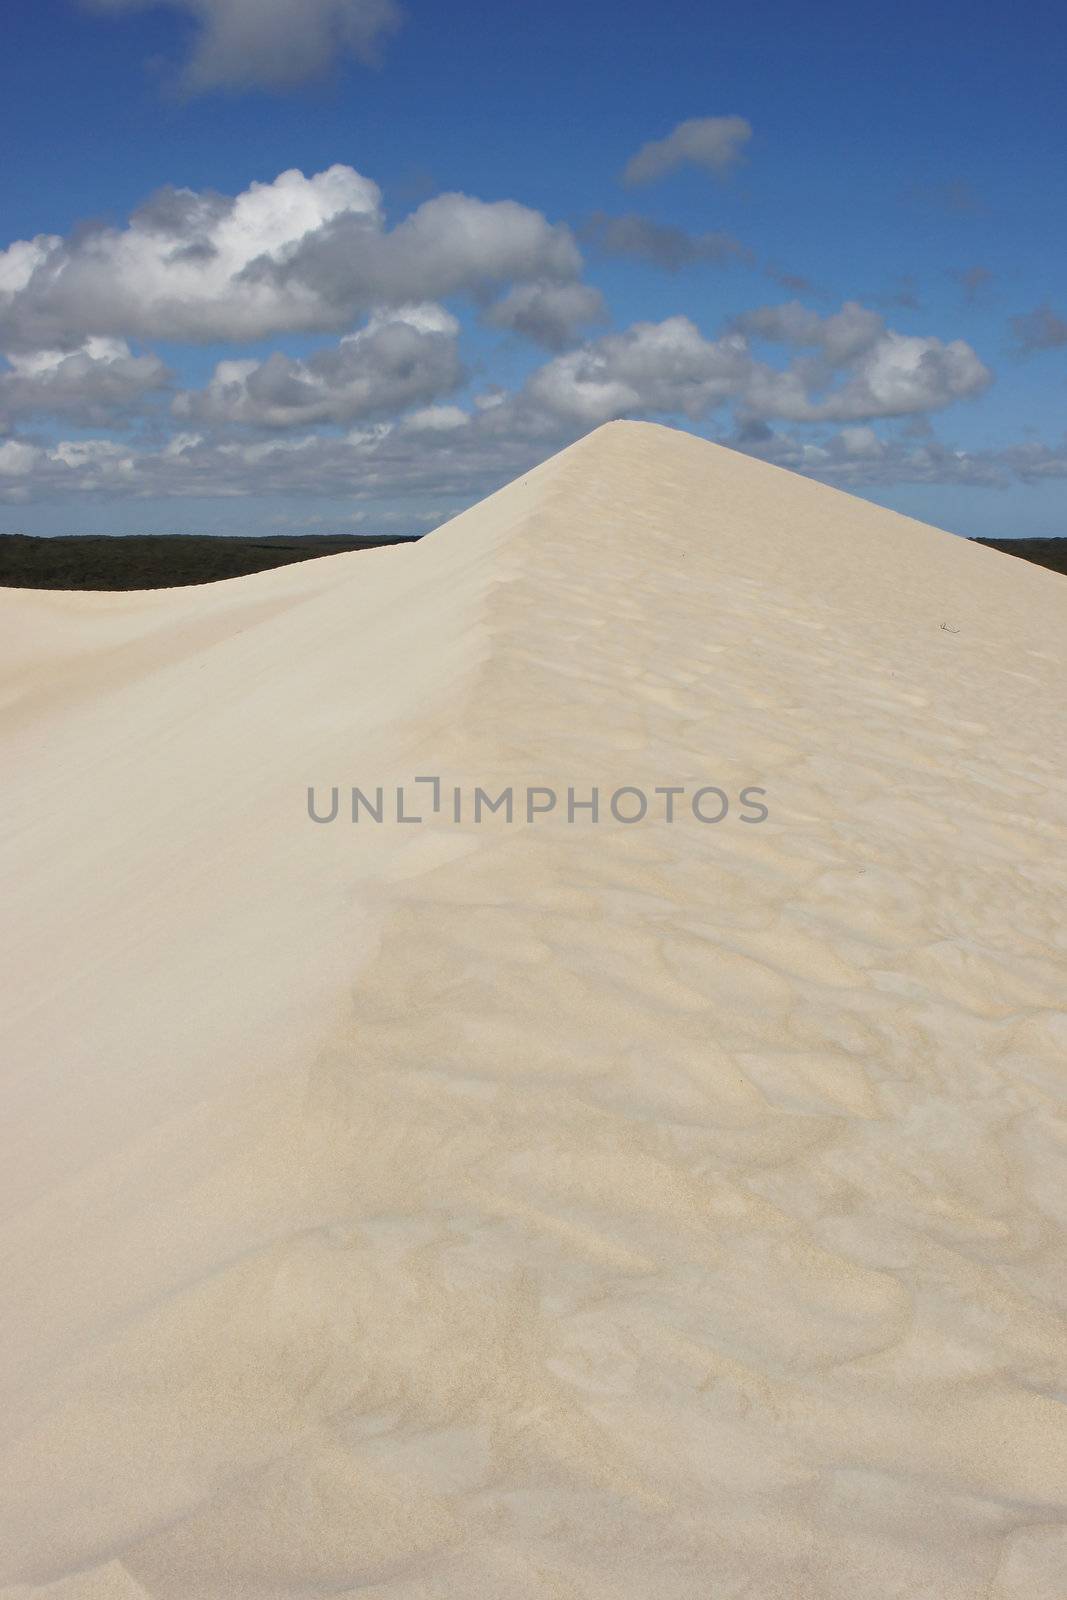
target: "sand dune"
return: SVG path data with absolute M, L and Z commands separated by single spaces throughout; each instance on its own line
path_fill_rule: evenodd
M 201 588 L 116 596 L 0 591 L 4 969 L 0 1519 L 1 1600 L 290 1600 L 321 1595 L 411 1600 L 613 1597 L 630 1600 L 1062 1600 L 1067 1590 L 1067 983 L 1064 579 L 676 431 L 622 422 L 599 430 L 414 546 L 341 556 Z M 654 797 L 639 824 L 615 820 L 609 798 L 624 788 Z M 517 813 L 470 816 L 473 791 L 511 788 Z M 384 821 L 349 821 L 351 786 L 383 795 Z M 731 803 L 721 823 L 700 821 L 690 796 L 715 786 Z M 555 789 L 557 808 L 525 820 L 528 789 Z M 762 788 L 767 818 L 746 823 L 737 796 Z M 321 807 L 338 787 L 337 820 L 309 819 L 307 786 Z M 601 816 L 565 809 L 598 788 Z M 396 786 L 422 823 L 395 820 Z M 683 790 L 668 823 L 658 788 Z

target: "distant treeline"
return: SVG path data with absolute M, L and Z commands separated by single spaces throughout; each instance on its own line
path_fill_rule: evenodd
M 48 589 L 83 590 L 133 590 L 201 584 L 322 556 L 409 542 L 403 538 L 384 536 L 362 538 L 322 536 L 237 537 L 166 535 L 82 536 L 43 537 L 0 534 L 0 586 Z M 1054 538 L 980 539 L 976 541 L 1067 575 L 1067 537 Z
M 252 537 L 149 535 L 39 537 L 23 535 L 0 535 L 0 586 L 72 590 L 134 590 L 202 584 L 322 556 L 408 542 L 401 538 L 385 536 L 359 538 L 322 536 Z
M 1067 537 L 1036 537 L 1032 538 L 1005 539 L 983 538 L 973 541 L 1021 558 L 1063 574 L 1067 574 Z

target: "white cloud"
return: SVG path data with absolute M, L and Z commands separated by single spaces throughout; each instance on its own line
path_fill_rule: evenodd
M 254 183 L 235 198 L 184 189 L 165 189 L 134 214 L 125 229 L 94 228 L 64 240 L 52 235 L 16 243 L 0 255 L 0 349 L 78 349 L 90 335 L 209 343 L 253 341 L 283 332 L 340 332 L 367 311 L 464 293 L 484 299 L 487 284 L 571 282 L 581 270 L 580 256 L 569 229 L 514 201 L 484 202 L 462 194 L 444 194 L 426 202 L 390 232 L 385 229 L 377 185 L 345 165 L 336 165 L 309 178 L 292 169 L 269 183 Z
M 843 418 L 847 416 L 896 416 L 939 409 L 959 399 L 973 398 L 986 388 L 993 377 L 971 347 L 960 339 L 945 344 L 935 337 L 907 336 L 888 330 L 859 365 L 855 378 L 829 408 L 821 408 L 823 414 Z
M 682 414 L 696 421 L 725 402 L 734 401 L 749 415 L 809 422 L 858 421 L 926 412 L 981 392 L 992 377 L 971 348 L 959 340 L 946 345 L 936 338 L 904 336 L 887 329 L 879 316 L 853 304 L 834 317 L 822 318 L 799 307 L 776 308 L 774 316 L 758 313 L 743 319 L 722 337 L 709 341 L 687 317 L 671 317 L 658 324 L 639 323 L 556 358 L 533 375 L 525 387 L 524 398 L 550 415 L 592 426 L 614 417 L 643 414 Z M 795 344 L 818 346 L 817 358 L 798 358 L 782 370 L 755 359 L 745 332 L 757 322 L 766 337 L 790 338 Z
M 666 138 L 646 143 L 628 162 L 622 180 L 630 186 L 655 181 L 685 163 L 698 165 L 721 179 L 741 160 L 743 148 L 752 135 L 751 125 L 743 117 L 733 115 L 724 117 L 695 118 L 680 122 Z
M 453 405 L 426 407 L 410 413 L 402 421 L 401 426 L 407 433 L 450 433 L 467 426 L 471 416 L 460 407 Z
M 180 393 L 173 406 L 182 430 L 156 446 L 107 440 L 8 440 L 0 457 L 0 497 L 13 502 L 60 495 L 172 498 L 344 495 L 352 513 L 425 525 L 485 494 L 592 427 L 617 416 L 707 418 L 728 405 L 739 419 L 732 444 L 845 486 L 898 481 L 993 483 L 1060 473 L 1062 452 L 964 453 L 919 436 L 887 440 L 869 424 L 878 417 L 913 416 L 980 391 L 991 377 L 969 345 L 897 333 L 876 313 L 852 301 L 828 317 L 793 302 L 750 312 L 710 339 L 685 315 L 636 324 L 552 356 L 512 392 L 486 382 L 468 408 L 444 401 L 466 380 L 458 350 L 459 323 L 441 304 L 409 291 L 428 277 L 464 287 L 489 320 L 552 341 L 601 304 L 572 277 L 578 258 L 569 234 L 512 202 L 495 207 L 454 195 L 427 203 L 389 235 L 382 229 L 375 188 L 344 167 L 310 180 L 294 173 L 238 199 L 169 191 L 145 208 L 126 233 L 95 235 L 112 267 L 113 296 L 139 326 L 220 327 L 231 313 L 249 338 L 265 322 L 289 327 L 298 315 L 314 325 L 374 291 L 379 297 L 363 327 L 316 354 L 220 361 L 205 389 Z M 118 334 L 83 333 L 77 350 L 18 348 L 3 379 L 51 390 L 72 415 L 91 402 L 121 406 L 164 377 L 155 357 L 134 356 Z M 8 254 L 9 320 L 25 318 L 29 295 L 38 311 L 68 267 L 81 272 L 81 239 Z M 487 302 L 487 279 L 524 271 L 532 259 L 538 268 L 496 302 Z M 777 368 L 756 354 L 759 342 L 786 346 L 785 364 Z M 768 417 L 804 425 L 804 432 L 773 432 Z M 180 274 L 188 298 L 172 301 L 173 273 Z
M 1000 453 L 1000 457 L 1016 476 L 1023 481 L 1032 483 L 1047 479 L 1067 478 L 1067 434 L 1058 446 L 1053 447 L 1033 441 L 1010 447 Z
M 561 349 L 573 340 L 579 327 L 607 320 L 607 308 L 602 294 L 598 289 L 579 283 L 540 283 L 518 284 L 485 312 L 484 319 L 489 325 L 514 331 L 550 349 Z
M 62 442 L 48 447 L 15 440 L 0 442 L 0 501 L 15 504 L 46 498 L 233 500 L 320 496 L 344 501 L 347 515 L 368 525 L 429 526 L 483 497 L 595 425 L 535 411 L 529 398 L 512 397 L 503 404 L 468 413 L 454 406 L 424 408 L 396 424 L 384 423 L 330 436 L 319 434 L 244 442 L 189 433 L 171 440 L 164 449 L 136 449 L 101 439 Z M 975 453 L 953 448 L 931 436 L 881 438 L 866 428 L 846 428 L 811 439 L 752 420 L 721 442 L 804 474 L 856 490 L 896 483 L 962 484 L 994 488 L 1013 482 L 1067 477 L 1067 440 L 1058 447 L 1031 444 Z
M 13 352 L 8 358 L 9 370 L 0 372 L 0 428 L 9 427 L 15 418 L 36 415 L 61 416 L 87 426 L 102 426 L 115 421 L 150 393 L 164 388 L 171 377 L 165 363 L 154 354 L 134 355 L 124 340 L 92 336 L 79 351 Z
M 375 62 L 381 42 L 399 25 L 402 14 L 395 0 L 84 0 L 95 11 L 119 13 L 163 5 L 189 13 L 198 23 L 192 54 L 182 74 L 186 88 L 197 91 L 228 87 L 288 88 L 322 75 L 338 59 L 349 54 L 365 62 Z
M 174 412 L 182 418 L 218 424 L 239 423 L 278 429 L 322 423 L 343 424 L 361 418 L 398 412 L 455 390 L 467 376 L 458 355 L 458 321 L 438 305 L 422 305 L 377 314 L 363 329 L 342 339 L 337 346 L 301 360 L 276 352 L 264 361 L 226 361 L 219 363 L 205 391 L 187 391 L 175 397 Z
M 794 300 L 780 305 L 760 307 L 737 318 L 734 325 L 746 332 L 771 342 L 818 349 L 829 366 L 837 367 L 870 350 L 886 330 L 884 318 L 854 301 L 846 302 L 840 311 L 825 317 Z
M 558 429 L 547 440 L 543 432 L 534 438 L 517 427 L 502 432 L 485 424 L 495 412 L 471 415 L 455 407 L 434 407 L 415 412 L 398 423 L 386 422 L 328 435 L 314 432 L 267 439 L 242 440 L 189 431 L 171 439 L 164 448 L 133 447 L 98 439 L 65 441 L 49 446 L 14 440 L 0 442 L 0 502 L 20 504 L 30 499 L 174 499 L 189 502 L 206 499 L 257 500 L 270 497 L 343 497 L 352 515 L 374 508 L 367 520 L 426 525 L 432 509 L 443 507 L 442 518 L 496 488 L 575 435 Z
M 946 343 L 935 337 L 904 335 L 886 327 L 882 317 L 854 302 L 847 302 L 840 312 L 825 318 L 794 301 L 780 306 L 758 308 L 735 320 L 734 326 L 742 333 L 816 352 L 813 357 L 798 357 L 784 370 L 756 363 L 744 399 L 750 414 L 799 422 L 858 421 L 928 412 L 983 393 L 993 376 L 971 347 L 960 339 Z
M 857 490 L 900 483 L 949 484 L 998 489 L 1024 476 L 1015 460 L 1015 450 L 972 452 L 948 446 L 929 433 L 918 439 L 905 436 L 882 438 L 870 427 L 845 427 L 816 439 L 770 428 L 766 423 L 750 419 L 722 442 L 773 463 L 836 485 Z M 1063 471 L 1067 474 L 1067 458 L 1061 457 Z
M 795 305 L 752 312 L 717 339 L 708 339 L 686 316 L 636 324 L 559 354 L 536 370 L 516 393 L 489 390 L 474 403 L 497 436 L 547 437 L 560 430 L 589 428 L 619 416 L 680 415 L 697 421 L 729 402 L 745 417 L 862 424 L 879 417 L 917 415 L 981 391 L 991 376 L 968 345 L 897 334 L 876 314 L 854 304 L 826 319 Z M 222 362 L 205 392 L 180 395 L 175 408 L 181 417 L 217 424 L 243 423 L 275 428 L 393 415 L 446 395 L 464 380 L 456 346 L 457 324 L 439 306 L 378 313 L 364 330 L 341 341 L 337 348 L 300 361 L 277 354 L 262 362 Z M 814 356 L 799 354 L 783 369 L 755 358 L 748 333 L 758 328 L 763 336 L 817 350 Z M 858 427 L 848 437 L 867 438 Z
M 35 470 L 43 457 L 43 452 L 37 447 L 19 440 L 10 439 L 0 442 L 0 477 L 12 479 L 29 477 Z
M 155 337 L 198 342 L 258 338 L 294 327 L 317 326 L 326 311 L 319 301 L 295 288 L 287 294 L 243 277 L 253 263 L 285 259 L 310 235 L 342 217 L 356 219 L 371 233 L 381 231 L 380 196 L 377 186 L 345 166 L 335 166 L 310 178 L 292 169 L 268 184 L 255 182 L 235 198 L 184 189 L 163 189 L 133 215 L 125 229 L 99 228 L 81 232 L 68 241 L 53 235 L 15 244 L 0 255 L 0 327 L 8 344 L 31 348 L 81 342 L 88 335 Z
M 460 193 L 444 193 L 424 203 L 390 233 L 365 229 L 357 218 L 340 217 L 328 226 L 307 235 L 289 256 L 257 262 L 245 273 L 248 281 L 274 283 L 282 290 L 296 286 L 333 304 L 368 306 L 440 299 L 459 292 L 483 298 L 487 285 L 516 282 L 568 282 L 579 276 L 582 259 L 568 227 L 549 224 L 542 214 L 511 200 L 484 202 Z
M 851 458 L 873 460 L 883 458 L 887 447 L 870 426 L 849 426 L 841 429 L 838 436 L 844 456 Z
M 14 297 L 28 285 L 39 267 L 43 266 L 61 246 L 63 241 L 60 235 L 39 235 L 36 239 L 29 241 L 15 241 L 5 250 L 0 252 L 0 304 Z
M 707 341 L 688 318 L 677 315 L 658 324 L 642 323 L 554 359 L 539 370 L 526 384 L 526 398 L 552 415 L 589 426 L 644 410 L 663 414 L 680 412 L 696 420 L 721 402 L 743 391 L 752 363 L 743 337 L 733 333 L 718 341 Z
M 439 522 L 520 474 L 600 421 L 550 413 L 525 390 L 468 413 L 457 406 L 426 407 L 395 423 L 384 422 L 335 435 L 311 434 L 246 442 L 190 432 L 174 436 L 163 449 L 137 449 L 104 439 L 65 441 L 51 447 L 20 440 L 0 441 L 0 502 L 15 504 L 46 498 L 233 500 L 320 496 L 344 501 L 346 515 L 370 526 L 424 527 Z M 994 489 L 1012 483 L 1067 478 L 1067 439 L 1057 447 L 1030 442 L 996 451 L 967 451 L 942 443 L 928 430 L 880 437 L 871 427 L 851 426 L 813 436 L 775 430 L 759 419 L 749 419 L 721 442 L 785 467 L 854 490 L 897 483 L 960 484 Z

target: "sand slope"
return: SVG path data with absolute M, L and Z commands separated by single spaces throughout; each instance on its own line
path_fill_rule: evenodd
M 1059 1600 L 1067 1593 L 1067 1078 L 1064 658 L 1066 581 L 679 432 L 622 422 L 599 430 L 417 545 L 333 558 L 194 590 L 108 597 L 0 591 L 3 965 L 10 999 L 3 1040 L 0 1598 L 250 1600 L 326 1595 L 405 1600 L 620 1597 L 624 1600 Z M 771 816 L 763 823 L 519 821 L 312 824 L 305 789 L 406 783 L 419 773 L 462 787 L 762 786 Z

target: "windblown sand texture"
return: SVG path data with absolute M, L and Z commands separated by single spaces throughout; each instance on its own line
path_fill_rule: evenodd
M 1067 1593 L 1067 941 L 1065 579 L 682 433 L 622 422 L 600 429 L 413 547 L 339 556 L 201 588 L 127 595 L 0 592 L 4 971 L 0 1527 L 1 1600 L 602 1600 L 1062 1600 Z M 766 823 L 522 821 L 312 824 L 305 789 L 407 783 L 418 773 L 472 786 L 762 785 Z

